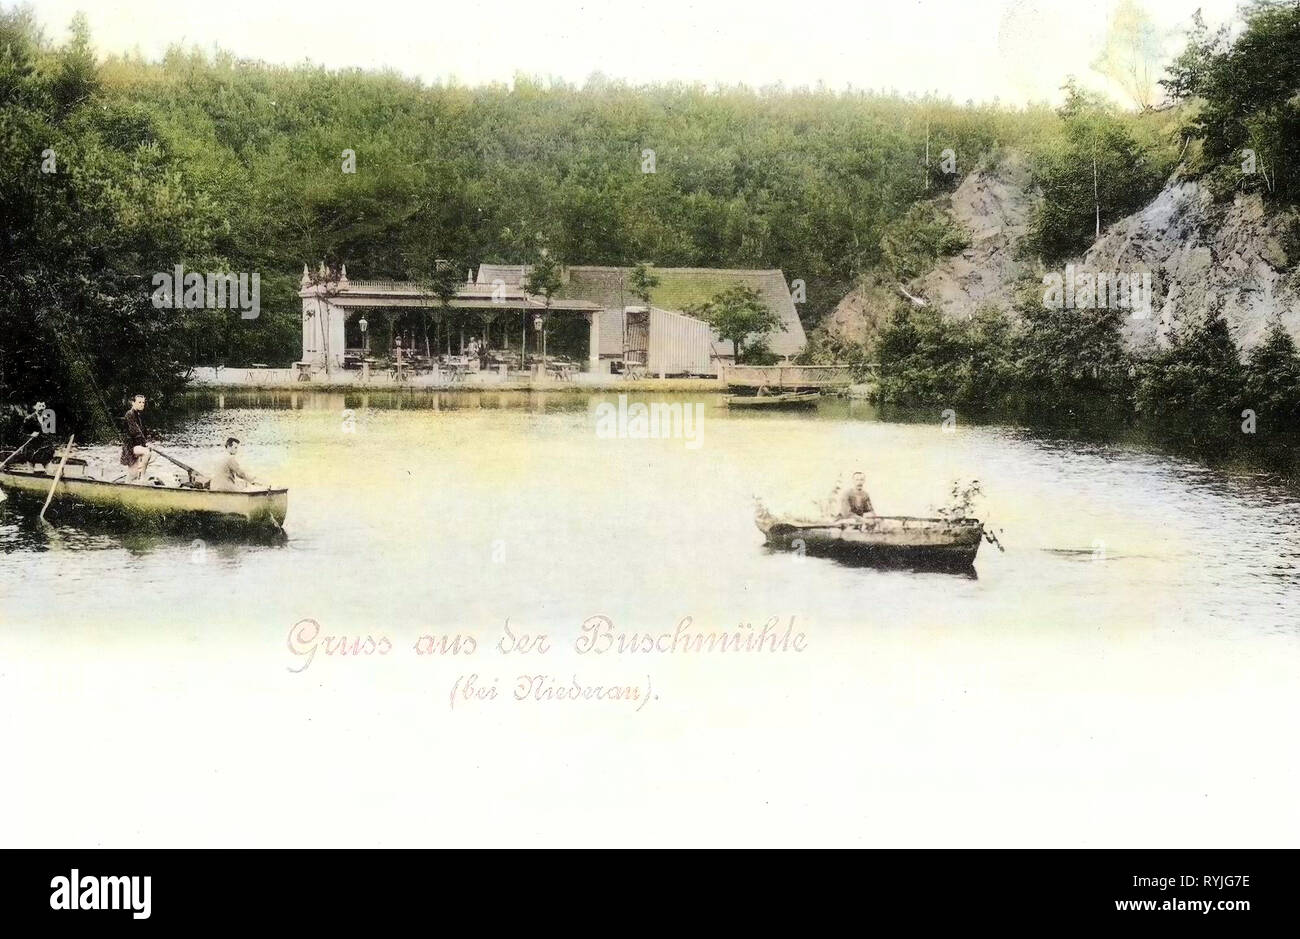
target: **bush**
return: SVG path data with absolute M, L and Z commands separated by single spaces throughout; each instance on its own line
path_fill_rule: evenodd
M 947 320 L 932 307 L 917 307 L 901 302 L 882 332 L 879 345 L 880 377 L 878 395 L 881 402 L 908 407 L 949 407 L 978 414 L 1005 413 L 1016 399 L 1017 381 L 1014 364 L 1014 329 L 1008 317 L 996 310 L 986 310 L 966 321 Z
M 1220 314 L 1211 313 L 1196 327 L 1174 331 L 1168 347 L 1148 359 L 1143 365 L 1136 403 L 1138 412 L 1157 434 L 1168 439 L 1180 440 L 1198 450 L 1219 446 L 1238 435 L 1245 390 L 1245 371 L 1226 322 Z
M 1293 339 L 1279 320 L 1273 320 L 1263 342 L 1251 352 L 1245 368 L 1243 406 L 1256 412 L 1256 432 L 1262 438 L 1300 430 L 1300 357 Z

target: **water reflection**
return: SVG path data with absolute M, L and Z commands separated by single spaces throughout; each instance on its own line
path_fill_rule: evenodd
M 209 551 L 216 559 L 237 560 L 245 547 L 284 547 L 290 539 L 284 531 L 264 528 L 243 528 L 219 525 L 189 524 L 164 530 L 154 525 L 126 522 L 116 515 L 63 506 L 52 507 L 43 521 L 35 507 L 18 505 L 11 498 L 0 502 L 0 553 L 31 552 L 69 552 L 120 549 L 137 556 L 159 551 L 189 550 L 199 558 L 195 563 L 203 563 Z
M 330 629 L 368 625 L 378 616 L 432 630 L 523 618 L 547 625 L 577 622 L 599 610 L 630 624 L 660 624 L 688 614 L 725 623 L 794 612 L 831 629 L 957 623 L 979 635 L 1024 627 L 1053 632 L 1184 630 L 1221 634 L 1296 629 L 1293 611 L 1300 603 L 1300 496 L 1283 480 L 1215 469 L 1135 443 L 1081 443 L 1005 427 L 959 424 L 946 434 L 937 420 L 885 421 L 865 402 L 829 398 L 811 412 L 729 413 L 719 395 L 632 393 L 633 401 L 706 405 L 698 449 L 679 439 L 607 438 L 597 432 L 596 405 L 620 400 L 618 392 L 352 392 L 253 391 L 191 394 L 187 418 L 164 437 L 167 451 L 205 471 L 219 455 L 225 434 L 242 438 L 241 461 L 258 477 L 291 490 L 286 539 L 269 541 L 120 530 L 109 525 L 42 528 L 7 506 L 0 507 L 0 614 L 35 623 L 50 612 L 94 620 L 106 604 L 137 610 L 143 623 L 182 612 L 194 622 L 243 623 L 251 634 L 309 616 L 328 617 Z M 956 478 L 980 478 L 986 494 L 981 516 L 1006 546 L 1006 554 L 982 546 L 973 577 L 874 569 L 768 551 L 753 522 L 752 497 L 761 495 L 775 513 L 803 513 L 848 471 L 863 467 L 875 508 L 888 514 L 931 516 Z M 109 442 L 82 453 L 115 462 L 117 446 Z

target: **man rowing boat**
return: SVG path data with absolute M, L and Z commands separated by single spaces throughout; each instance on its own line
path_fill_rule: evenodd
M 221 461 L 211 479 L 209 488 L 214 491 L 243 491 L 252 486 L 261 486 L 262 484 L 242 467 L 236 458 L 241 442 L 238 438 L 228 437 L 225 443 L 226 455 Z
M 860 471 L 852 474 L 853 487 L 844 491 L 840 501 L 839 509 L 836 515 L 836 520 L 862 520 L 875 515 L 869 495 L 865 492 L 865 474 Z
M 131 407 L 124 416 L 124 441 L 119 463 L 127 467 L 127 480 L 133 483 L 143 483 L 152 454 L 148 445 L 146 433 L 141 417 L 146 401 L 144 394 L 135 394 L 132 399 Z

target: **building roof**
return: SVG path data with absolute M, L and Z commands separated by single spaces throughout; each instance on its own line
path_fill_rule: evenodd
M 337 282 L 328 296 L 331 303 L 342 306 L 418 305 L 436 307 L 438 302 L 429 289 L 412 282 L 385 280 L 346 280 Z M 456 295 L 448 304 L 455 309 L 492 308 L 498 306 L 515 309 L 542 310 L 547 306 L 543 298 L 527 294 L 519 283 L 507 282 L 499 292 L 491 282 L 480 282 L 458 284 Z M 578 298 L 561 297 L 557 295 L 551 305 L 552 309 L 574 312 L 594 312 L 605 309 L 599 304 Z M 299 296 L 304 298 L 316 295 L 317 289 L 314 285 L 301 288 Z
M 780 318 L 785 330 L 769 334 L 768 341 L 771 351 L 780 356 L 794 355 L 802 351 L 806 343 L 806 337 L 782 270 L 758 270 L 654 267 L 653 272 L 661 282 L 651 293 L 652 305 L 668 311 L 680 312 L 690 306 L 708 301 L 724 289 L 739 284 L 754 288 Z M 627 288 L 631 267 L 569 266 L 563 269 L 563 285 L 555 297 L 572 301 L 587 301 L 621 315 L 625 306 L 642 304 Z M 498 279 L 508 286 L 521 284 L 529 269 L 527 265 L 482 264 L 478 270 L 476 283 L 489 285 Z M 715 333 L 715 346 L 730 355 L 731 344 L 718 339 Z M 606 351 L 606 336 L 602 333 L 602 351 Z

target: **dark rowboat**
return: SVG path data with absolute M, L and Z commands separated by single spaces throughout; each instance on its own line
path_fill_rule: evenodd
M 845 562 L 876 566 L 957 569 L 966 569 L 972 566 L 983 535 L 983 523 L 974 519 L 958 519 L 876 516 L 864 521 L 797 520 L 773 516 L 760 507 L 756 521 L 769 546 L 776 549 L 799 551 L 808 555 L 836 558 Z
M 725 403 L 731 408 L 744 408 L 773 409 L 814 407 L 817 401 L 821 396 L 820 392 L 813 391 L 809 392 L 789 392 L 764 395 L 726 395 Z

